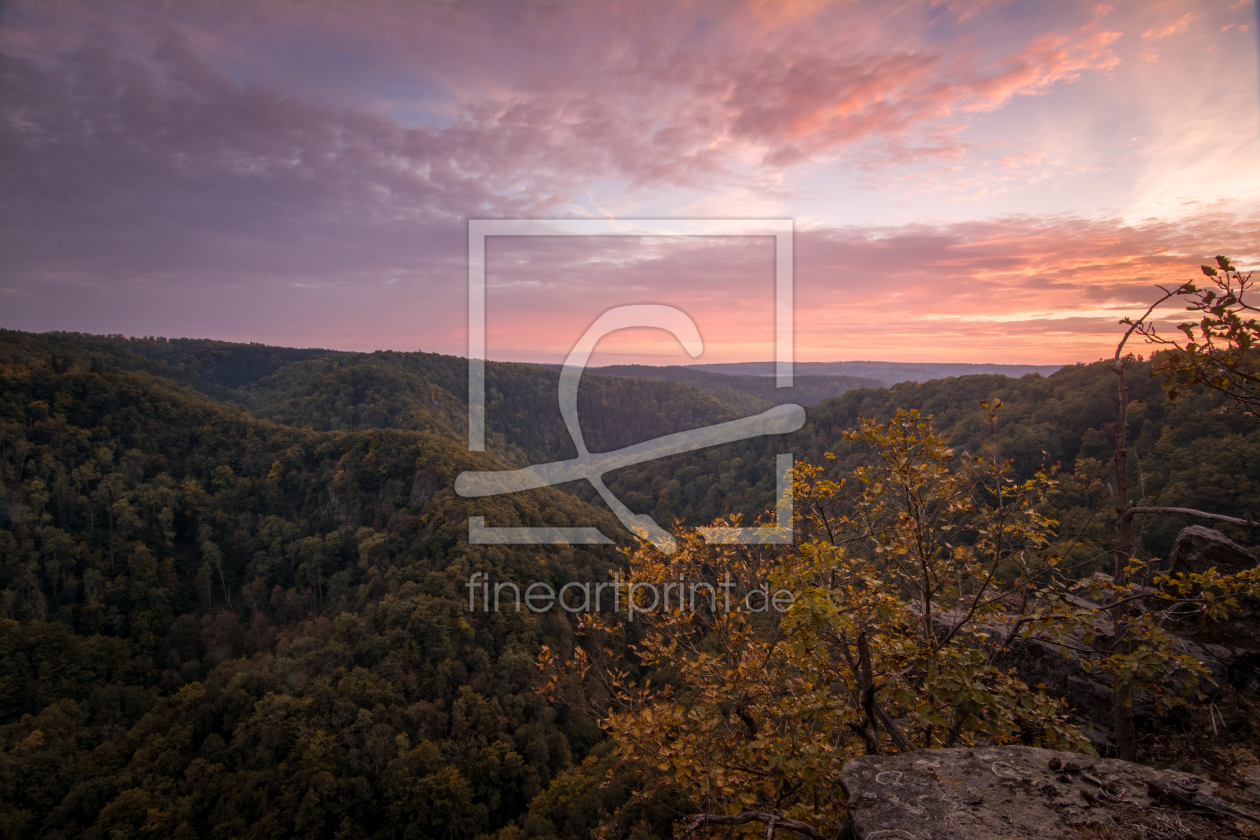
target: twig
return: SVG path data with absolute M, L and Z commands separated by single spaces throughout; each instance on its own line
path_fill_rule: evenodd
M 1145 313 L 1138 319 L 1130 322 L 1128 318 L 1124 319 L 1119 323 L 1124 323 L 1128 322 L 1130 325 L 1117 347 L 1114 358 L 1116 362 L 1119 362 L 1121 353 L 1125 344 L 1135 329 L 1137 329 L 1153 311 L 1157 307 L 1165 301 L 1174 296 L 1190 284 L 1186 283 L 1171 291 L 1164 290 L 1166 294 L 1151 305 Z
M 737 815 L 720 815 L 698 814 L 693 816 L 691 821 L 685 830 L 690 833 L 708 825 L 740 825 L 752 822 L 761 822 L 767 825 L 767 840 L 772 840 L 774 833 L 777 829 L 784 829 L 808 837 L 812 840 L 826 840 L 823 834 L 811 825 L 765 812 L 753 811 L 746 811 Z
M 1214 702 L 1210 702 L 1209 709 L 1210 718 L 1215 736 L 1219 737 L 1216 721 L 1218 715 L 1222 726 L 1225 726 L 1225 721 L 1223 715 L 1216 706 Z
M 869 727 L 868 718 L 864 717 L 855 722 L 847 722 L 847 727 L 860 737 L 864 741 L 868 755 L 879 755 L 879 749 L 877 740 L 870 734 Z

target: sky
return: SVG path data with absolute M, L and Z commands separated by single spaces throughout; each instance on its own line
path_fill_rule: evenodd
M 794 227 L 794 351 L 797 361 L 865 360 L 1055 364 L 1110 357 L 1122 332 L 1117 325 L 1219 253 L 1247 268 L 1260 260 L 1260 29 L 1255 2 L 1069 2 L 458 2 L 235 0 L 7 0 L 0 8 L 0 328 L 210 338 L 294 346 L 466 353 L 469 219 L 791 219 Z M 606 308 L 629 303 L 675 305 L 695 320 L 706 346 L 694 361 L 660 330 L 628 330 L 603 339 L 592 363 L 734 362 L 774 358 L 775 241 L 765 237 L 546 237 L 491 237 L 486 250 L 487 355 L 495 360 L 558 362 Z

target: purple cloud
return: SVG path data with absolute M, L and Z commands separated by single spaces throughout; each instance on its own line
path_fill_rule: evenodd
M 875 347 L 882 328 L 900 353 L 949 345 L 956 352 L 991 352 L 973 343 L 914 345 L 877 316 L 896 294 L 914 295 L 941 324 L 971 319 L 993 336 L 1035 313 L 1066 310 L 1064 301 L 1116 306 L 1176 262 L 1209 240 L 1240 253 L 1256 251 L 1255 219 L 1240 210 L 1185 223 L 1118 221 L 1115 209 L 1039 217 L 1035 206 L 984 221 L 844 226 L 818 211 L 843 175 L 896 186 L 921 218 L 944 215 L 925 195 L 938 188 L 971 195 L 1048 175 L 1052 153 L 985 131 L 1020 103 L 1109 78 L 1124 56 L 1121 29 L 1135 39 L 1162 15 L 1135 6 L 1105 17 L 1085 4 L 981 8 L 877 4 L 468 4 L 232 2 L 105 4 L 68 2 L 6 5 L 0 32 L 0 294 L 5 326 L 147 333 L 174 332 L 371 349 L 382 346 L 462 351 L 466 219 L 594 214 L 675 215 L 700 205 L 718 214 L 810 217 L 797 243 L 801 346 L 826 354 L 870 355 L 833 337 L 850 334 Z M 555 322 L 639 294 L 678 298 L 715 318 L 714 344 L 733 356 L 764 355 L 760 312 L 765 256 L 757 247 L 697 245 L 664 253 L 623 243 L 565 250 L 538 244 L 512 251 L 519 260 L 497 303 L 521 317 L 503 345 L 516 354 L 550 354 Z M 1197 36 L 1198 17 L 1161 46 Z M 845 195 L 853 204 L 880 196 L 874 189 Z M 1114 278 L 1115 258 L 1130 276 Z

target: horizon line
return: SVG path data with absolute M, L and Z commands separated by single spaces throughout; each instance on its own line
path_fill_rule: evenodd
M 44 337 L 80 337 L 109 340 L 174 342 L 183 341 L 203 341 L 234 345 L 366 355 L 378 353 L 422 353 L 468 359 L 468 354 L 420 348 L 405 350 L 382 348 L 371 350 L 351 350 L 318 345 L 303 346 L 269 343 L 265 341 L 243 340 L 191 336 L 129 335 L 118 333 L 94 333 L 71 330 L 49 330 L 37 332 L 0 326 L 0 331 Z M 1067 362 L 1030 362 L 898 361 L 883 359 L 842 359 L 794 361 L 793 365 L 857 364 L 934 365 L 1019 367 L 1048 368 L 1104 361 L 1104 356 L 1092 361 L 1082 360 Z M 592 370 L 605 367 L 639 366 L 644 367 L 689 367 L 693 368 L 744 365 L 775 365 L 773 358 L 747 361 L 721 361 L 685 363 L 619 362 L 587 366 Z M 507 358 L 493 358 L 486 356 L 486 362 L 562 367 L 564 363 Z

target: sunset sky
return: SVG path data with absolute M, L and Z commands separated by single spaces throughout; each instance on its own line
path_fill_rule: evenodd
M 1260 33 L 1255 2 L 692 3 L 284 1 L 4 2 L 0 18 L 0 327 L 196 337 L 357 350 L 394 349 L 466 354 L 467 220 L 581 218 L 794 219 L 796 359 L 1067 363 L 1111 355 L 1122 315 L 1136 314 L 1158 295 L 1154 284 L 1191 278 L 1212 254 L 1231 254 L 1242 267 L 1260 262 Z M 691 314 L 707 344 L 702 363 L 773 359 L 773 240 L 762 238 L 658 239 L 496 238 L 487 254 L 488 355 L 495 360 L 558 361 L 603 310 L 622 303 L 669 303 Z M 692 361 L 660 332 L 632 331 L 604 340 L 594 363 Z

